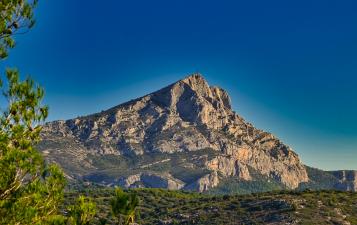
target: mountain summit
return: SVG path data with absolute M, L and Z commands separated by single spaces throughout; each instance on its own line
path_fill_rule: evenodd
M 227 92 L 219 87 L 209 86 L 206 80 L 199 74 L 193 74 L 158 91 L 98 113 L 65 121 L 56 121 L 46 124 L 42 134 L 43 140 L 40 147 L 47 159 L 58 163 L 62 166 L 69 177 L 97 182 L 107 185 L 120 185 L 126 187 L 159 187 L 173 189 L 182 189 L 202 191 L 213 189 L 232 179 L 242 182 L 246 182 L 264 178 L 268 182 L 272 182 L 292 189 L 309 180 L 305 166 L 301 163 L 298 156 L 293 150 L 271 134 L 255 128 L 232 110 L 230 98 Z

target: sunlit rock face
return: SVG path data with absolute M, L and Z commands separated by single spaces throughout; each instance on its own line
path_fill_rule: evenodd
M 46 152 L 48 160 L 57 162 L 63 166 L 66 172 L 76 177 L 83 177 L 92 178 L 99 182 L 113 184 L 121 180 L 121 185 L 128 186 L 132 179 L 140 181 L 142 186 L 146 186 L 144 180 L 158 180 L 158 186 L 176 189 L 184 188 L 200 191 L 204 191 L 217 186 L 222 178 L 237 177 L 245 182 L 253 179 L 250 173 L 250 168 L 292 189 L 297 187 L 300 183 L 308 181 L 308 175 L 298 156 L 293 150 L 271 134 L 255 128 L 232 110 L 230 97 L 226 91 L 221 88 L 209 86 L 206 80 L 199 74 L 194 74 L 158 91 L 120 105 L 99 113 L 65 121 L 56 121 L 46 124 L 42 132 L 43 141 L 39 147 Z M 123 163 L 119 162 L 99 163 L 110 156 L 121 160 L 125 159 Z M 104 171 L 110 167 L 114 171 L 111 180 L 107 176 Z M 150 186 L 155 186 L 154 182 L 150 182 Z M 206 150 L 211 153 L 206 154 Z

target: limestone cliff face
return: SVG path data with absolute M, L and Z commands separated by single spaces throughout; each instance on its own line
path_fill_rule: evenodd
M 185 184 L 185 183 L 179 180 L 174 178 L 170 175 L 163 175 L 151 173 L 141 173 L 137 174 L 128 176 L 130 177 L 122 178 L 118 181 L 120 185 L 126 188 L 143 187 L 164 188 L 171 190 L 178 190 L 183 188 Z
M 121 178 L 131 180 L 130 176 L 137 176 L 143 180 L 141 160 L 165 155 L 169 161 L 162 161 L 152 162 L 145 170 L 155 169 L 160 165 L 164 165 L 161 172 L 167 181 L 175 181 L 177 189 L 189 188 L 201 191 L 217 186 L 221 177 L 238 177 L 243 180 L 251 180 L 250 168 L 291 188 L 296 188 L 300 183 L 308 181 L 308 175 L 298 156 L 293 150 L 271 134 L 255 128 L 232 110 L 230 98 L 227 92 L 218 87 L 210 87 L 203 77 L 198 74 L 194 74 L 167 87 L 143 97 L 133 100 L 97 114 L 64 121 L 56 121 L 47 124 L 44 129 L 41 147 L 52 161 L 56 161 L 55 155 L 59 152 L 63 153 L 77 151 L 81 158 L 77 160 L 69 159 L 72 163 L 85 163 L 91 172 L 101 169 L 91 159 L 106 156 L 124 157 L 138 160 L 128 170 L 128 174 L 123 174 Z M 167 166 L 177 154 L 195 155 L 198 160 L 191 158 L 183 159 L 177 164 L 196 174 L 197 171 L 208 171 L 193 179 L 183 179 L 183 174 L 175 175 L 186 181 L 181 181 L 174 176 L 175 170 L 171 171 Z M 202 157 L 201 150 L 213 150 L 213 155 Z M 176 166 L 170 163 L 171 168 Z M 67 143 L 72 143 L 69 148 Z
M 186 189 L 190 190 L 194 190 L 200 192 L 208 191 L 208 190 L 217 186 L 218 186 L 219 182 L 219 179 L 217 171 L 213 171 L 213 172 L 202 177 L 193 183 L 187 186 Z

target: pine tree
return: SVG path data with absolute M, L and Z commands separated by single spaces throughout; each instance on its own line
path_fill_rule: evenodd
M 7 83 L 6 87 L 1 86 L 4 98 L 8 105 L 1 109 L 2 113 L 0 117 L 0 224 L 42 224 L 59 218 L 58 211 L 58 207 L 63 198 L 63 193 L 66 181 L 62 172 L 56 165 L 46 165 L 41 155 L 35 148 L 40 139 L 41 125 L 47 116 L 49 107 L 40 105 L 44 95 L 43 89 L 35 85 L 31 78 L 20 82 L 18 70 L 9 69 L 6 71 Z
M 84 196 L 79 196 L 77 200 L 77 204 L 69 206 L 69 214 L 70 216 L 67 221 L 68 224 L 79 225 L 89 225 L 93 219 L 96 213 L 96 206 L 92 199 Z
M 36 7 L 38 0 L 1 0 L 0 3 L 0 59 L 6 58 L 8 55 L 8 49 L 15 47 L 15 41 L 13 37 L 19 34 L 23 34 L 29 31 L 33 27 L 35 23 L 34 14 L 34 8 Z
M 4 98 L 0 100 L 0 220 L 0 224 L 48 224 L 64 222 L 65 218 L 59 214 L 59 205 L 62 201 L 64 188 L 66 182 L 63 174 L 59 167 L 55 165 L 46 165 L 41 155 L 35 147 L 40 140 L 41 125 L 45 120 L 48 114 L 48 107 L 41 104 L 44 94 L 43 89 L 37 85 L 30 79 L 23 81 L 20 80 L 19 72 L 15 69 L 8 69 L 5 74 L 6 82 L 3 83 L 0 76 L 0 88 Z M 8 49 L 15 47 L 14 35 L 25 33 L 35 24 L 33 12 L 38 0 L 2 0 L 0 3 L 0 59 L 5 59 L 8 55 Z
M 117 219 L 118 224 L 129 225 L 127 224 L 134 223 L 135 218 L 136 210 L 136 209 L 139 203 L 139 199 L 135 193 L 126 193 L 121 189 L 116 187 L 115 192 L 115 196 L 112 198 L 111 203 L 112 212 Z

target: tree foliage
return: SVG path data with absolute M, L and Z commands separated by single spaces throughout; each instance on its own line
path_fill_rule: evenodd
M 50 221 L 57 217 L 58 211 L 58 206 L 61 202 L 63 198 L 63 192 L 65 184 L 65 179 L 61 170 L 55 165 L 46 165 L 41 155 L 35 148 L 40 139 L 41 124 L 47 116 L 48 112 L 47 106 L 42 106 L 41 101 L 44 95 L 43 89 L 35 85 L 31 78 L 20 82 L 18 70 L 9 69 L 6 71 L 7 83 L 6 87 L 1 86 L 5 102 L 7 102 L 7 106 L 1 108 L 0 125 L 0 224 L 42 224 Z
M 14 36 L 18 34 L 22 34 L 27 32 L 35 23 L 33 11 L 37 4 L 38 0 L 1 0 L 0 3 L 0 59 L 6 58 L 8 55 L 8 50 L 14 47 L 15 43 Z
M 137 193 L 125 193 L 122 189 L 118 188 L 115 189 L 115 194 L 110 203 L 111 203 L 112 212 L 117 219 L 119 224 L 123 224 L 128 225 L 126 224 L 134 223 L 136 208 L 139 204 L 139 200 L 136 194 Z
M 83 196 L 79 196 L 77 200 L 77 204 L 69 206 L 69 212 L 70 218 L 69 216 L 67 224 L 76 225 L 86 225 L 90 224 L 96 213 L 96 204 L 91 200 L 93 199 Z

